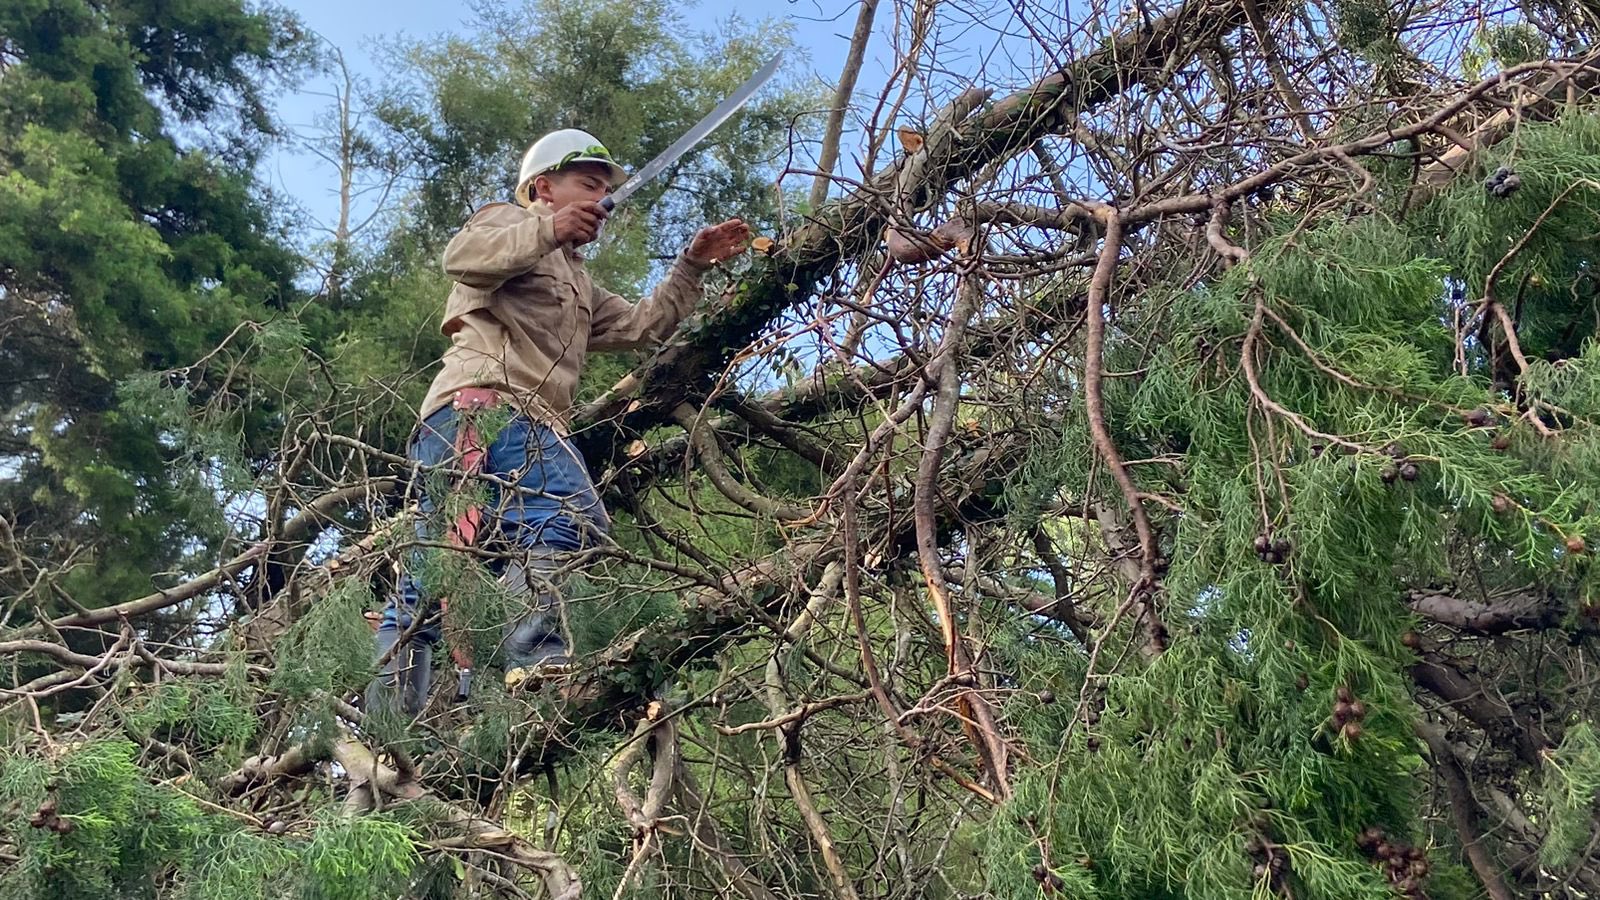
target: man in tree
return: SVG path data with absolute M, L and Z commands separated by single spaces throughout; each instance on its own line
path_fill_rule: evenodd
M 651 296 L 635 305 L 593 283 L 577 249 L 597 239 L 609 212 L 599 202 L 627 176 L 599 140 L 581 130 L 564 129 L 539 138 L 522 157 L 515 203 L 494 203 L 480 209 L 446 247 L 442 263 L 453 284 L 441 329 L 452 340 L 421 408 L 422 420 L 408 448 L 409 458 L 427 467 L 445 463 L 488 475 L 488 503 L 456 518 L 448 536 L 453 543 L 471 545 L 488 536 L 514 552 L 495 564 L 503 587 L 526 611 L 505 627 L 501 645 L 508 686 L 565 669 L 568 651 L 554 577 L 561 555 L 591 546 L 608 532 L 609 520 L 581 457 L 567 440 L 570 408 L 587 351 L 634 349 L 666 338 L 702 295 L 701 275 L 712 265 L 743 252 L 750 232 L 739 218 L 700 229 Z M 421 595 L 416 577 L 407 572 L 386 607 L 376 640 L 381 670 L 369 691 L 369 707 L 391 704 L 398 689 L 400 705 L 414 715 L 426 701 L 431 677 L 431 649 L 440 637 L 439 611 Z M 506 405 L 512 417 L 484 446 L 472 418 L 475 411 Z M 444 498 L 423 492 L 424 517 L 443 506 Z M 431 537 L 426 517 L 418 525 L 419 537 Z

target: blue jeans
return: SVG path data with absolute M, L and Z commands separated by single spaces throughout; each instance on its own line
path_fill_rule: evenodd
M 559 596 L 545 586 L 558 566 L 551 561 L 561 552 L 585 549 L 609 531 L 610 521 L 580 454 L 550 427 L 519 415 L 512 417 L 487 447 L 482 472 L 517 484 L 516 491 L 489 482 L 479 544 L 499 550 L 527 550 L 518 558 L 496 560 L 490 565 L 510 592 L 528 596 L 529 613 L 507 627 L 506 654 L 508 666 L 528 665 L 567 654 L 559 616 Z M 397 593 L 386 604 L 378 634 L 378 654 L 382 657 L 419 615 L 425 620 L 413 634 L 412 644 L 424 653 L 440 640 L 440 624 L 433 598 L 424 597 L 417 580 L 408 571 L 401 576 Z M 461 413 L 447 406 L 425 417 L 408 447 L 408 458 L 428 466 L 456 462 L 455 440 Z M 430 521 L 443 498 L 430 496 L 425 485 L 419 504 L 422 514 L 415 527 L 420 540 L 438 541 L 437 522 Z M 403 649 L 385 670 L 384 675 L 401 674 L 404 681 L 421 680 L 421 693 L 426 694 L 426 672 L 416 672 L 408 679 L 403 670 L 427 666 L 427 659 L 406 661 L 411 649 Z M 405 706 L 420 705 L 422 698 L 408 685 Z M 409 554 L 414 567 L 422 551 Z

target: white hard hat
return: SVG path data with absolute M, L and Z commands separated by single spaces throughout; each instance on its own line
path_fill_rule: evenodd
M 609 169 L 611 187 L 620 186 L 628 177 L 627 172 L 611 158 L 610 152 L 593 135 L 578 129 L 562 129 L 543 136 L 532 144 L 522 157 L 516 194 L 518 201 L 526 205 L 532 201 L 532 182 L 536 176 L 554 171 L 575 163 L 584 162 L 600 163 Z

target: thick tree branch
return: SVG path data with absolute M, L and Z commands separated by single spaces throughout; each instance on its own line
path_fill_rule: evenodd
M 1430 651 L 1424 651 L 1423 658 L 1411 667 L 1412 678 L 1421 686 L 1442 700 L 1452 709 L 1483 728 L 1496 740 L 1508 741 L 1519 759 L 1530 768 L 1537 769 L 1542 765 L 1542 752 L 1554 745 L 1538 726 L 1521 718 L 1502 701 L 1489 695 L 1483 688 L 1468 679 L 1442 657 Z
M 1411 591 L 1407 599 L 1413 610 L 1425 618 L 1473 633 L 1490 635 L 1523 629 L 1541 630 L 1560 626 L 1563 612 L 1556 600 L 1540 590 L 1503 596 L 1490 600 L 1473 600 L 1433 591 Z
M 1417 731 L 1428 744 L 1435 767 L 1446 784 L 1451 814 L 1460 841 L 1475 874 L 1491 900 L 1512 900 L 1513 896 L 1500 876 L 1498 867 L 1490 857 L 1483 843 L 1482 831 L 1478 824 L 1479 810 L 1466 773 L 1460 764 L 1441 729 L 1431 723 L 1418 721 Z
M 959 377 L 967 327 L 981 304 L 983 294 L 982 279 L 974 272 L 964 274 L 938 354 L 940 375 L 914 483 L 913 508 L 918 559 L 944 640 L 949 676 L 970 683 L 975 679 L 970 653 L 961 634 L 938 553 L 939 537 L 936 518 L 939 477 L 960 397 L 961 382 Z M 1008 750 L 993 710 L 985 697 L 974 690 L 961 693 L 958 704 L 966 714 L 962 720 L 980 754 L 997 795 L 1003 798 L 1009 794 Z
M 1158 653 L 1166 647 L 1167 634 L 1154 606 L 1155 576 L 1154 563 L 1158 554 L 1155 533 L 1139 491 L 1111 434 L 1106 420 L 1103 394 L 1104 364 L 1105 310 L 1110 301 L 1110 289 L 1122 247 L 1122 225 L 1114 210 L 1104 216 L 1105 232 L 1098 262 L 1091 279 L 1086 309 L 1084 376 L 1084 400 L 1089 427 L 1096 450 L 1122 492 L 1125 504 L 1133 520 L 1140 547 L 1137 578 L 1131 585 L 1132 596 L 1143 598 L 1149 649 Z
M 334 742 L 332 750 L 333 756 L 345 770 L 354 786 L 367 786 L 372 790 L 400 800 L 415 800 L 429 796 L 438 801 L 447 821 L 466 832 L 460 838 L 435 844 L 441 847 L 495 851 L 509 857 L 512 862 L 539 873 L 550 900 L 578 900 L 582 891 L 582 883 L 574 869 L 558 854 L 535 848 L 523 838 L 500 823 L 467 812 L 429 792 L 419 784 L 404 778 L 396 770 L 381 762 L 373 752 L 352 736 L 347 734 Z

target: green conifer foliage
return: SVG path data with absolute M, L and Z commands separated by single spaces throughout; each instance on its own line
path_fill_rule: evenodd
M 300 40 L 291 19 L 246 9 L 237 2 L 99 4 L 66 0 L 28 0 L 0 8 L 6 67 L 0 96 L 0 307 L 7 323 L 0 363 L 0 450 L 10 462 L 1 489 L 13 524 L 32 546 L 72 556 L 96 571 L 67 576 L 68 588 L 79 601 L 95 607 L 150 587 L 150 574 L 180 565 L 194 548 L 216 546 L 216 515 L 194 509 L 208 486 L 180 443 L 137 403 L 117 400 L 114 387 L 126 377 L 190 365 L 245 321 L 261 319 L 290 305 L 298 262 L 275 228 L 268 203 L 250 171 L 271 125 L 263 98 L 269 80 L 293 73 Z M 203 395 L 230 389 L 196 371 L 192 386 Z M 259 428 L 249 427 L 246 442 L 260 437 Z M 263 409 L 244 420 L 259 426 Z
M 232 8 L 34 5 L 10 23 L 26 60 L 0 72 L 0 108 L 23 126 L 0 139 L 0 180 L 20 200 L 0 210 L 0 277 L 72 297 L 78 365 L 45 386 L 12 388 L 34 458 L 0 477 L 0 661 L 0 897 L 349 898 L 686 897 L 1055 900 L 1575 900 L 1600 894 L 1600 707 L 1593 647 L 1600 632 L 1600 279 L 1600 70 L 1586 53 L 1600 24 L 1585 5 L 1179 0 L 1110 12 L 1020 4 L 987 69 L 966 67 L 969 11 L 915 3 L 876 24 L 900 57 L 877 97 L 856 99 L 863 153 L 822 209 L 786 208 L 769 189 L 801 96 L 778 89 L 613 224 L 593 267 L 615 286 L 636 287 L 699 219 L 742 210 L 773 240 L 718 272 L 710 301 L 659 354 L 596 363 L 573 425 L 616 526 L 563 586 L 576 671 L 503 672 L 504 626 L 527 608 L 493 573 L 518 547 L 452 547 L 446 525 L 495 493 L 452 467 L 412 467 L 401 454 L 440 339 L 438 245 L 475 204 L 499 195 L 525 142 L 557 124 L 594 127 L 630 165 L 650 157 L 764 55 L 776 32 L 737 25 L 701 44 L 666 5 L 583 1 L 482 7 L 473 37 L 402 45 L 409 81 L 381 99 L 385 128 L 425 149 L 422 178 L 382 239 L 350 250 L 339 289 L 267 320 L 274 248 L 254 200 L 177 235 L 131 206 L 116 169 L 146 151 L 202 182 L 214 157 L 143 138 L 149 124 L 224 113 L 185 78 L 227 84 L 253 123 L 251 53 L 288 34 Z M 448 607 L 426 707 L 415 718 L 368 704 L 374 620 L 403 566 Z M 51 490 L 83 498 L 58 516 L 75 534 L 188 562 L 160 575 L 131 548 L 107 572 L 79 565 L 26 510 Z M 123 28 L 123 12 L 180 34 L 209 29 L 232 69 L 186 41 Z M 51 267 L 89 239 L 124 241 L 130 252 Z M 0 348 L 5 366 L 53 350 L 32 339 Z M 422 489 L 437 501 L 427 535 L 416 532 Z M 95 53 L 118 60 L 102 83 L 86 75 Z M 70 440 L 82 429 L 129 438 L 113 444 Z
M 1108 392 L 1107 415 L 1124 447 L 1142 457 L 1181 447 L 1182 475 L 1140 477 L 1145 489 L 1182 495 L 1183 516 L 1159 520 L 1173 564 L 1164 578 L 1173 646 L 1147 665 L 1133 662 L 1086 685 L 1081 670 L 1029 683 L 1087 706 L 1018 704 L 1033 755 L 1047 763 L 1025 779 L 988 843 L 999 893 L 1023 897 L 1041 840 L 1068 871 L 1063 896 L 1245 897 L 1278 876 L 1249 866 L 1280 854 L 1304 897 L 1380 897 L 1391 888 L 1362 858 L 1355 839 L 1368 827 L 1416 844 L 1426 768 L 1408 670 L 1416 663 L 1414 612 L 1395 600 L 1416 584 L 1449 584 L 1471 572 L 1500 586 L 1536 584 L 1585 597 L 1593 572 L 1581 538 L 1596 531 L 1592 370 L 1586 366 L 1594 254 L 1596 118 L 1586 113 L 1523 131 L 1514 151 L 1485 158 L 1483 172 L 1514 164 L 1523 188 L 1502 200 L 1468 179 L 1407 220 L 1378 215 L 1331 223 L 1275 222 L 1245 264 L 1193 288 L 1150 286 L 1159 302 L 1126 308 L 1117 367 L 1145 369 L 1135 389 Z M 1590 725 L 1574 723 L 1546 788 L 1552 827 L 1543 858 L 1562 860 L 1593 822 L 1571 819 L 1574 791 L 1592 802 Z M 1460 284 L 1483 286 L 1495 270 L 1515 306 L 1528 372 L 1506 374 L 1508 349 L 1481 332 L 1458 347 L 1451 323 L 1482 299 L 1460 296 Z M 1036 446 L 1018 495 L 1078 494 L 1095 472 L 1082 466 L 1085 425 L 1070 419 L 1061 435 Z M 1469 878 L 1434 878 L 1429 897 L 1477 897 Z M 1553 671 L 1541 675 L 1541 691 L 1587 690 Z M 1508 394 L 1503 378 L 1518 378 L 1526 414 Z M 1251 351 L 1258 395 L 1238 355 Z M 1260 559 L 1260 535 L 1270 535 L 1273 562 Z M 1361 717 L 1339 714 L 1340 703 L 1361 702 Z M 1153 353 L 1133 336 L 1163 334 Z M 1558 422 L 1560 439 L 1538 434 Z M 1093 861 L 1088 883 L 1078 859 Z

